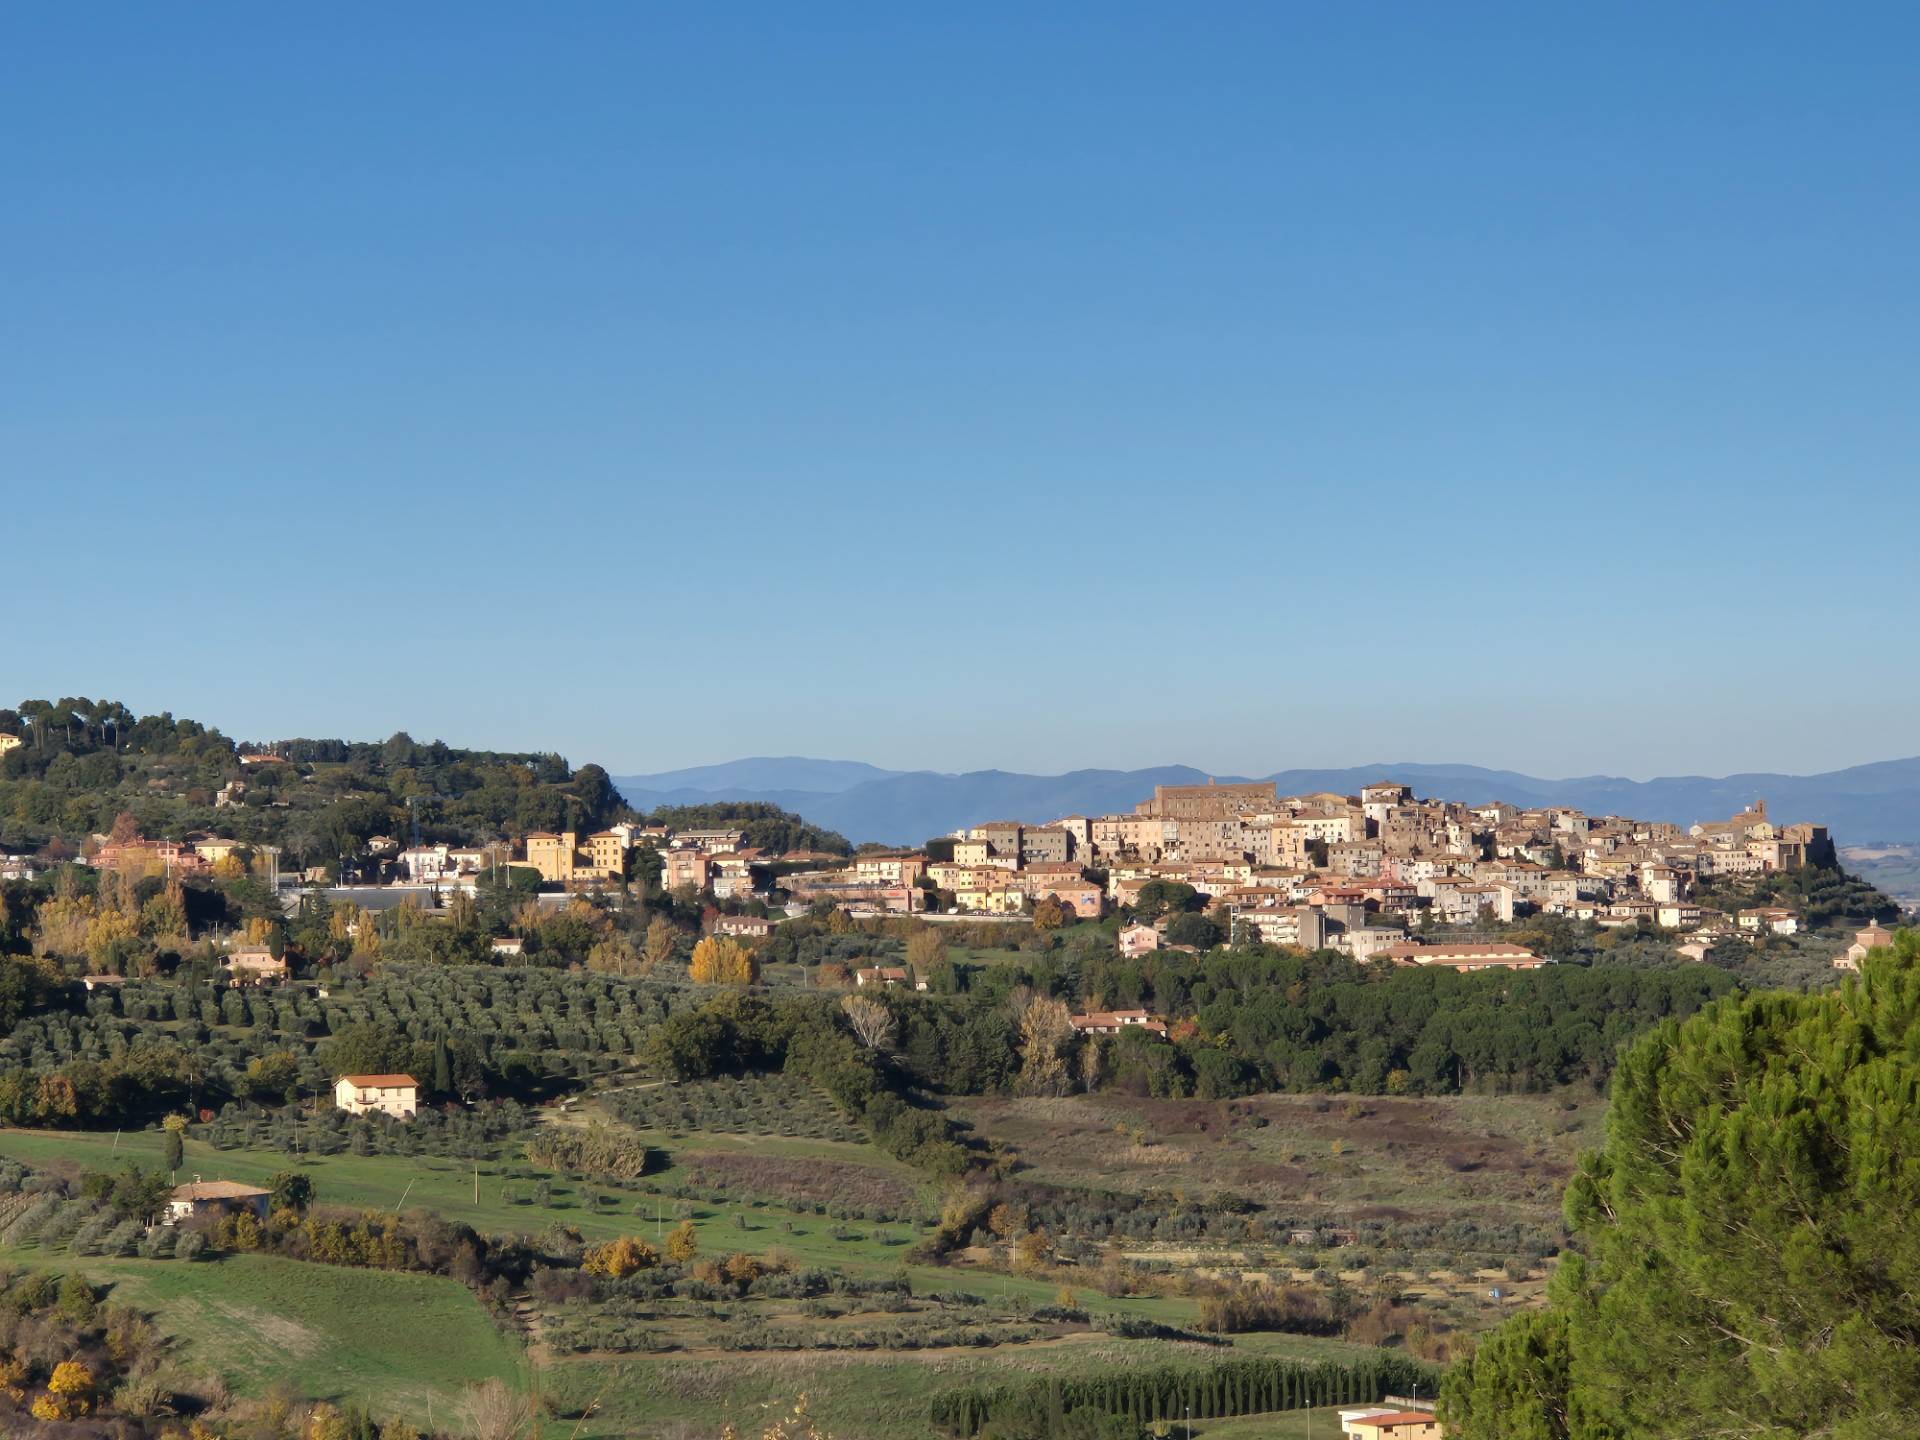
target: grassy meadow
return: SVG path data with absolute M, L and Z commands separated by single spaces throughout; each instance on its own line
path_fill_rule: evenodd
M 1089 1283 L 1072 1287 L 1094 1326 L 1054 1327 L 1043 1337 L 992 1345 L 773 1350 L 722 1344 L 724 1319 L 660 1317 L 645 1326 L 675 1348 L 657 1353 L 570 1352 L 540 1338 L 502 1335 L 476 1298 L 452 1280 L 241 1255 L 199 1262 L 83 1257 L 26 1246 L 0 1257 L 11 1265 L 81 1270 L 157 1320 L 186 1373 L 216 1372 L 243 1397 L 286 1386 L 309 1395 L 360 1400 L 425 1421 L 456 1402 L 462 1385 L 495 1375 L 539 1388 L 555 1419 L 548 1432 L 580 1440 L 641 1436 L 678 1440 L 714 1435 L 729 1417 L 747 1433 L 804 1393 L 837 1440 L 934 1440 L 926 1405 L 936 1390 L 968 1383 L 1246 1354 L 1339 1358 L 1361 1349 L 1339 1340 L 1270 1333 L 1236 1335 L 1229 1347 L 1166 1339 L 1119 1339 L 1097 1327 L 1121 1313 L 1184 1329 L 1198 1324 L 1199 1303 L 1186 1295 L 1105 1297 Z M 315 1155 L 187 1141 L 182 1174 L 262 1184 L 296 1166 L 313 1177 L 318 1205 L 384 1211 L 424 1208 L 491 1234 L 537 1233 L 559 1222 L 593 1241 L 634 1233 L 650 1239 L 690 1218 L 703 1255 L 782 1250 L 797 1264 L 875 1280 L 906 1278 L 915 1298 L 960 1292 L 982 1296 L 983 1314 L 1057 1303 L 1060 1281 L 983 1268 L 979 1251 L 949 1267 L 906 1262 L 940 1198 L 921 1176 L 863 1142 L 619 1120 L 644 1113 L 602 1089 L 546 1113 L 548 1124 L 625 1123 L 668 1160 L 637 1189 L 596 1186 L 526 1165 L 518 1139 L 478 1162 L 432 1155 Z M 1505 1218 L 1557 1224 L 1557 1189 L 1578 1151 L 1596 1140 L 1602 1102 L 1564 1093 L 1549 1097 L 1415 1099 L 1264 1096 L 1238 1102 L 1158 1101 L 1117 1096 L 960 1101 L 954 1114 L 1017 1154 L 1016 1175 L 1049 1186 L 1165 1197 L 1234 1191 L 1282 1213 L 1416 1222 Z M 0 1130 L 0 1158 L 64 1173 L 162 1163 L 160 1134 Z M 1167 1272 L 1282 1268 L 1291 1255 L 1140 1241 L 1126 1252 Z M 1194 1434 L 1220 1440 L 1335 1434 L 1330 1411 L 1196 1423 Z M 859 1307 L 839 1320 L 822 1318 L 798 1301 L 736 1302 L 758 1325 L 869 1325 L 893 1318 Z M 1462 1317 L 1486 1286 L 1468 1270 L 1432 1295 Z M 849 1218 L 835 1197 L 896 1205 L 893 1220 Z M 669 1197 L 648 1187 L 725 1188 L 727 1201 Z M 1339 1265 L 1335 1250 L 1300 1263 Z

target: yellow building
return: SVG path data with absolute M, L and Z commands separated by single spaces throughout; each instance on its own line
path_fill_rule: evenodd
M 545 882 L 568 887 L 605 883 L 617 883 L 624 875 L 625 848 L 619 836 L 611 832 L 601 832 L 589 837 L 583 847 L 574 831 L 557 834 L 550 832 L 531 832 L 525 839 L 527 863 L 537 870 Z
M 956 908 L 963 911 L 993 914 L 1023 914 L 1027 898 L 1022 890 L 1015 888 L 994 888 L 990 889 L 962 889 L 955 892 Z

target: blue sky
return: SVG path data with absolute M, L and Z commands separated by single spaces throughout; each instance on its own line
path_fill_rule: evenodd
M 0 635 L 2 698 L 77 692 L 200 717 L 238 736 L 391 733 L 546 749 L 636 772 L 756 753 L 810 753 L 937 769 L 1189 763 L 1224 772 L 1393 759 L 1470 761 L 1554 774 L 1817 769 L 1911 753 L 1920 680 L 1911 625 L 1920 293 L 1913 7 L 1245 5 L 464 5 L 12 7 L 0 20 L 0 553 L 10 616 Z

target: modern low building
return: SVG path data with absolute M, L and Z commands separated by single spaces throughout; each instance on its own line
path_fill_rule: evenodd
M 1443 1428 L 1433 1412 L 1422 1410 L 1387 1410 L 1371 1413 L 1360 1413 L 1350 1420 L 1342 1419 L 1343 1433 L 1347 1440 L 1443 1440 Z
M 1467 971 L 1485 969 L 1535 969 L 1546 965 L 1547 961 L 1519 945 L 1490 942 L 1468 942 L 1437 944 L 1423 944 L 1417 941 L 1409 941 L 1377 952 L 1378 957 L 1402 965 L 1428 965 Z
M 1143 1009 L 1120 1010 L 1070 1015 L 1069 1022 L 1077 1033 L 1085 1035 L 1112 1035 L 1128 1030 L 1139 1030 L 1165 1040 L 1168 1034 L 1168 1026 L 1164 1020 Z

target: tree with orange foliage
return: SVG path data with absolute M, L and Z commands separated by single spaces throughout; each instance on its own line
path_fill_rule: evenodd
M 36 1419 L 50 1421 L 65 1421 L 77 1419 L 91 1413 L 96 1397 L 94 1376 L 86 1366 L 76 1361 L 64 1361 L 56 1366 L 49 1381 L 47 1392 L 34 1401 L 31 1410 Z
M 758 963 L 754 952 L 748 947 L 729 937 L 708 936 L 694 946 L 688 969 L 689 978 L 697 984 L 714 984 L 749 985 L 758 979 Z
M 659 1263 L 659 1252 L 653 1245 L 635 1237 L 623 1237 L 588 1249 L 582 1257 L 582 1269 L 588 1274 L 610 1278 L 619 1278 L 643 1269 L 651 1269 Z

